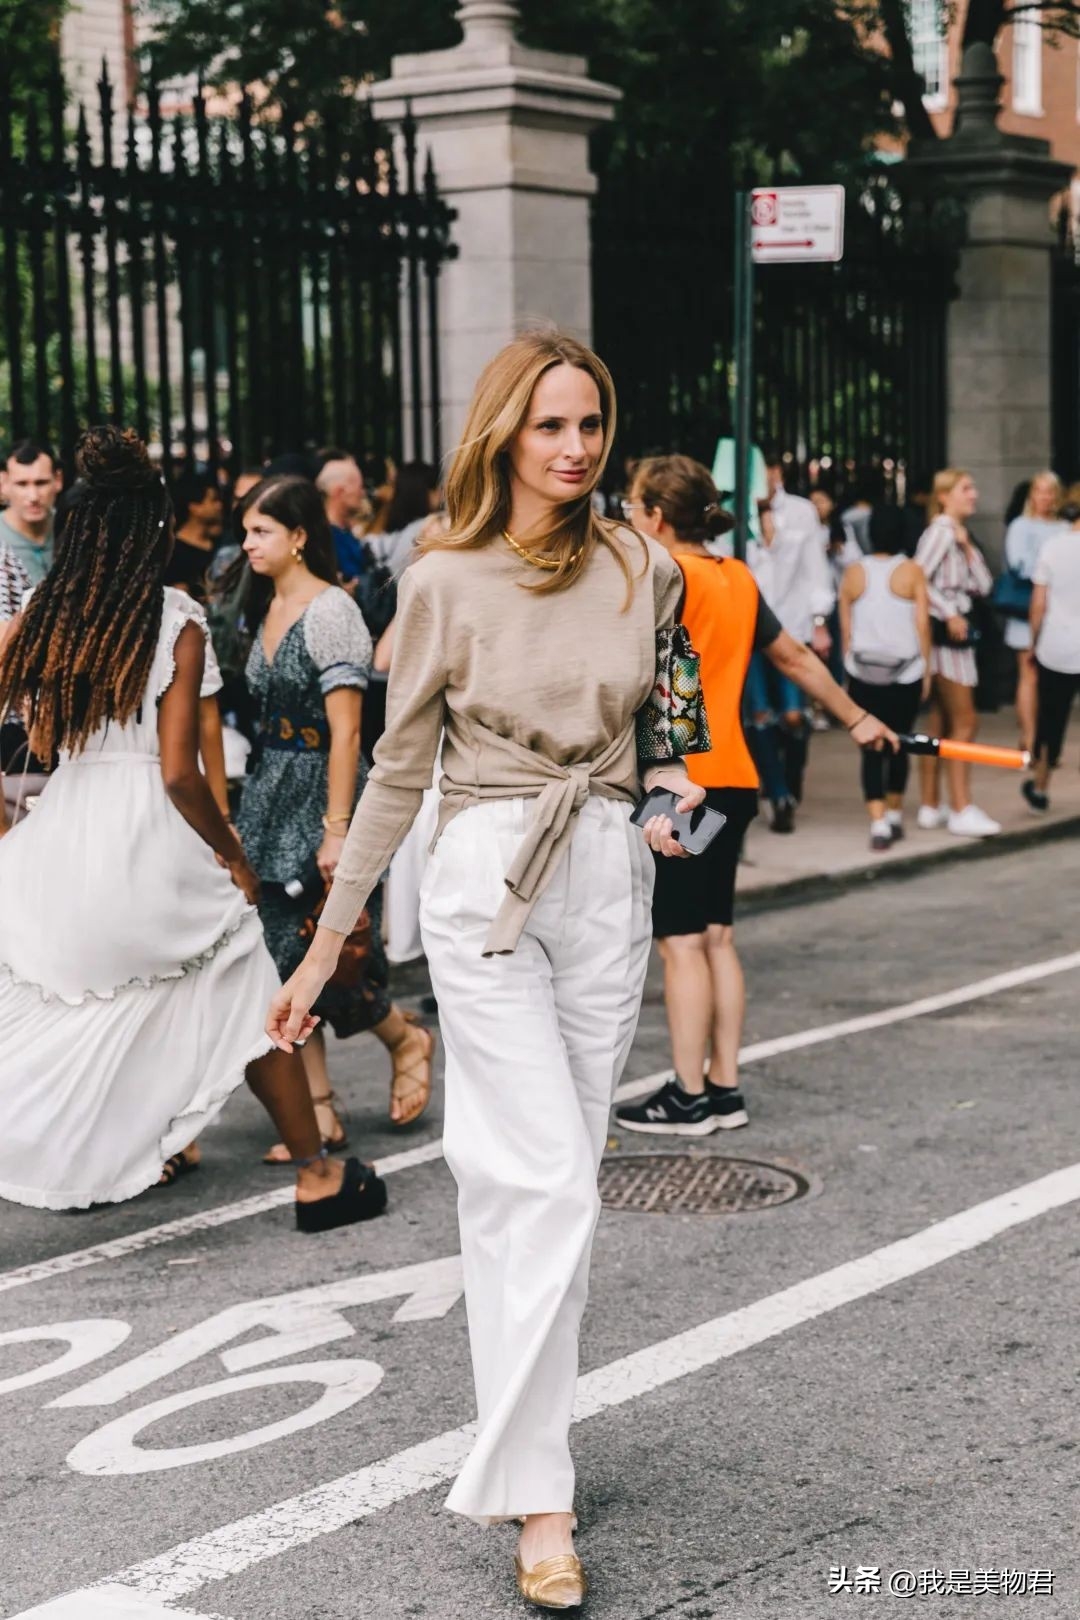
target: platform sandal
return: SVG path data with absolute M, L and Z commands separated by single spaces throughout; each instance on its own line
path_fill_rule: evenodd
M 351 1156 L 345 1163 L 342 1185 L 335 1194 L 310 1202 L 295 1202 L 296 1224 L 299 1231 L 307 1233 L 323 1232 L 372 1219 L 383 1213 L 387 1203 L 387 1187 L 374 1168 Z M 299 1169 L 327 1156 L 325 1150 L 312 1158 L 293 1162 Z

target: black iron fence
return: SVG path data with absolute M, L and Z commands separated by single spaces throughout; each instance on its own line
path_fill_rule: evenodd
M 1080 480 L 1080 246 L 1069 211 L 1063 208 L 1059 222 L 1059 241 L 1053 265 L 1052 326 L 1051 330 L 1053 467 L 1067 484 Z
M 803 483 L 822 461 L 842 483 L 864 467 L 924 474 L 944 464 L 946 445 L 946 324 L 948 303 L 955 293 L 956 249 L 963 219 L 931 218 L 929 205 L 903 195 L 885 170 L 848 194 L 845 260 L 840 264 L 756 266 L 754 438 L 783 449 Z M 662 223 L 641 219 L 633 168 L 601 186 L 594 218 L 594 300 L 597 347 L 613 367 L 620 401 L 620 446 L 626 456 L 677 448 L 711 463 L 718 437 L 731 433 L 733 417 L 732 251 L 730 218 L 714 209 L 673 210 Z
M 117 111 L 114 89 L 104 71 L 93 116 L 68 106 L 59 76 L 40 102 L 0 85 L 0 429 L 11 438 L 32 434 L 56 440 L 68 461 L 80 424 L 103 418 L 132 424 L 159 447 L 166 472 L 178 461 L 246 465 L 282 450 L 330 442 L 363 452 L 439 458 L 438 277 L 448 255 L 451 212 L 439 198 L 430 159 L 422 164 L 415 121 L 405 120 L 399 149 L 371 117 L 294 132 L 255 117 L 249 96 L 217 116 L 200 90 L 189 108 L 165 111 L 153 86 L 140 106 Z

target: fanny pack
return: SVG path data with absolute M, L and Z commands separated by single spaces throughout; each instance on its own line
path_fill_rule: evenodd
M 851 649 L 849 655 L 855 677 L 869 685 L 888 685 L 895 682 L 900 673 L 912 663 L 918 655 L 895 657 L 877 653 L 870 654 Z

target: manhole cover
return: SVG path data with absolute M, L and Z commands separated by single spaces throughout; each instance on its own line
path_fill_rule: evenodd
M 609 1209 L 664 1214 L 728 1214 L 776 1207 L 807 1195 L 811 1182 L 797 1172 L 774 1164 L 707 1154 L 651 1154 L 606 1157 L 599 1171 L 599 1186 L 603 1206 Z

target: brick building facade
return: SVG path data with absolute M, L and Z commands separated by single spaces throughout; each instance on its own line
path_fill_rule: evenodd
M 999 67 L 1006 81 L 1002 94 L 1001 128 L 1010 133 L 1034 136 L 1050 141 L 1053 157 L 1080 168 L 1080 41 L 1051 36 L 1030 16 L 1005 29 L 996 47 Z M 952 83 L 959 69 L 961 21 L 948 25 L 946 0 L 907 0 L 916 62 L 928 86 L 927 104 L 938 132 L 944 135 L 951 129 L 956 93 Z

